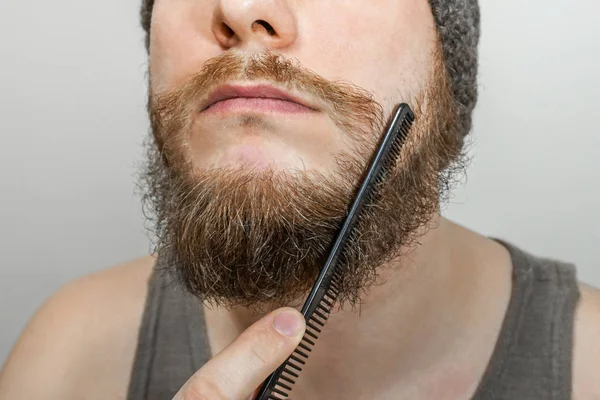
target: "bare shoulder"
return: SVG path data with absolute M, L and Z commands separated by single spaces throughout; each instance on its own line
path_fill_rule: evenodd
M 581 298 L 577 308 L 575 318 L 573 364 L 573 397 L 575 400 L 582 399 L 600 399 L 600 289 L 584 284 L 580 284 Z
M 0 398 L 89 399 L 124 399 L 128 383 L 130 370 L 137 341 L 137 335 L 146 296 L 148 279 L 155 261 L 154 257 L 148 256 L 85 276 L 68 283 L 44 302 L 27 325 L 9 357 L 4 368 L 0 373 Z

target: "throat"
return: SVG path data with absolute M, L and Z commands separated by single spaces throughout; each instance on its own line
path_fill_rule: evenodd
M 360 305 L 354 309 L 336 310 L 330 317 L 293 389 L 293 399 L 335 398 L 356 399 L 470 399 L 477 387 L 491 358 L 502 324 L 510 296 L 511 282 L 511 262 L 506 249 L 496 243 L 443 220 L 436 229 L 427 233 L 419 246 L 400 262 L 382 268 L 381 282 L 373 287 Z M 216 355 L 256 319 L 242 309 L 228 310 L 205 310 L 208 336 L 212 353 Z

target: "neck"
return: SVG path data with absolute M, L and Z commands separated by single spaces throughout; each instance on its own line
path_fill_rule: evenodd
M 331 315 L 294 389 L 299 398 L 384 398 L 387 391 L 394 391 L 390 398 L 397 398 L 400 392 L 406 393 L 407 398 L 426 397 L 425 392 L 448 386 L 463 393 L 474 391 L 491 355 L 508 302 L 510 287 L 510 263 L 507 253 L 501 246 L 441 218 L 436 218 L 436 228 L 427 231 L 421 238 L 418 245 L 404 256 L 381 269 L 381 283 L 373 286 L 356 309 L 338 310 Z M 238 308 L 233 310 L 207 310 L 207 322 L 212 349 L 218 351 L 255 320 L 248 310 Z M 490 268 L 503 264 L 506 268 Z M 220 340 L 210 331 L 220 334 Z

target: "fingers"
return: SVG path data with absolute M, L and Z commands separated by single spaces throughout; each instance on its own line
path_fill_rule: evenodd
M 301 340 L 305 327 L 304 317 L 296 310 L 291 308 L 282 308 L 267 315 L 252 325 L 227 347 L 196 372 L 178 393 L 173 400 L 246 400 L 266 378 L 272 372 L 287 359 Z

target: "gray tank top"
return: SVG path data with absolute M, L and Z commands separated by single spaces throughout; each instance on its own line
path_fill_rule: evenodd
M 472 400 L 567 400 L 571 398 L 573 333 L 574 314 L 579 295 L 574 266 L 549 259 L 535 257 L 505 242 L 500 241 L 511 253 L 513 268 L 513 284 L 511 297 L 498 341 L 486 371 Z M 183 385 L 211 356 L 200 302 L 172 283 L 162 270 L 160 257 L 149 281 L 149 289 L 139 334 L 137 349 L 133 365 L 128 395 L 128 400 L 170 400 Z

